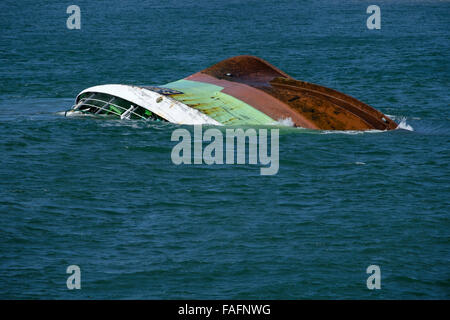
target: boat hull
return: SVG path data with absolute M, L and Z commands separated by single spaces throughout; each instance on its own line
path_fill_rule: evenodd
M 302 81 L 296 80 L 267 62 L 257 57 L 251 56 L 237 56 L 220 62 L 206 69 L 187 77 L 184 81 L 191 81 L 213 85 L 220 88 L 220 92 L 236 99 L 261 112 L 275 121 L 290 119 L 295 126 L 313 129 L 332 130 L 389 130 L 397 128 L 397 124 L 384 114 L 364 103 L 352 97 L 332 89 Z M 187 91 L 189 86 L 179 81 L 172 83 L 166 84 L 165 87 Z M 208 103 L 191 104 L 195 108 L 201 108 L 203 112 L 209 112 Z M 189 99 L 185 100 L 183 95 L 174 95 L 173 98 L 189 105 Z M 228 122 L 233 123 L 230 119 Z
M 332 89 L 295 79 L 260 58 L 252 56 L 237 56 L 222 61 L 212 66 L 178 81 L 171 82 L 161 86 L 140 86 L 113 84 L 96 86 L 83 90 L 77 97 L 72 111 L 103 115 L 114 115 L 123 119 L 149 119 L 167 121 L 179 124 L 242 125 L 272 125 L 281 123 L 289 123 L 299 127 L 326 130 L 389 130 L 397 128 L 397 124 L 383 113 L 352 97 Z

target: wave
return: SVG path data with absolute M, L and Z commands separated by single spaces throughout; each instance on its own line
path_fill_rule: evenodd
M 397 130 L 398 129 L 400 129 L 410 131 L 414 131 L 414 129 L 411 125 L 407 124 L 406 119 L 406 117 L 402 117 L 399 123 L 398 124 Z
M 292 127 L 296 126 L 295 125 L 291 118 L 289 117 L 285 118 L 282 118 L 278 119 L 277 123 L 283 126 Z

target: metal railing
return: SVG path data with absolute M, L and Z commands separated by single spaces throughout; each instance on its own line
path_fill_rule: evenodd
M 131 105 L 129 109 L 123 107 L 111 102 L 116 98 L 114 97 L 108 101 L 100 99 L 92 98 L 95 94 L 93 94 L 87 98 L 82 98 L 77 104 L 72 106 L 71 110 L 79 111 L 83 112 L 85 110 L 78 110 L 83 106 L 87 106 L 98 109 L 94 112 L 88 112 L 94 114 L 99 114 L 103 109 L 106 113 L 110 113 L 116 115 L 122 119 L 122 115 L 125 114 L 128 118 L 132 114 L 141 119 L 147 120 L 148 118 L 138 114 L 134 111 L 140 107 L 138 106 Z M 122 114 L 108 108 L 110 105 L 111 105 L 121 110 L 124 110 Z M 103 106 L 100 106 L 89 103 L 90 101 L 94 101 L 103 103 Z

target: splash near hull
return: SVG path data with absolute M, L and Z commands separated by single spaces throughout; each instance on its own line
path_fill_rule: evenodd
M 97 86 L 82 90 L 68 114 L 81 113 L 119 117 L 123 119 L 149 119 L 184 124 L 239 125 L 271 125 L 287 119 L 295 126 L 312 129 L 333 130 L 388 130 L 397 128 L 397 124 L 385 115 L 359 100 L 329 88 L 297 80 L 263 60 L 252 56 L 236 56 L 222 61 L 208 68 L 177 81 L 160 86 L 138 86 L 114 84 Z
M 202 100 L 196 100 L 191 104 L 190 98 L 198 94 L 190 89 L 190 83 L 196 82 L 195 87 L 201 87 L 202 84 L 215 86 L 220 94 L 229 96 L 245 104 L 246 108 L 239 109 L 243 113 L 234 117 L 230 115 L 227 120 L 220 123 L 229 124 L 241 123 L 253 119 L 250 109 L 255 109 L 268 117 L 273 121 L 290 118 L 295 126 L 313 129 L 334 130 L 389 130 L 397 128 L 397 124 L 387 116 L 364 103 L 354 98 L 329 88 L 294 79 L 262 59 L 251 56 L 236 56 L 222 61 L 182 80 L 166 84 L 165 87 L 183 91 L 184 95 L 174 95 L 173 98 L 200 110 L 216 119 L 226 113 L 232 113 L 237 109 L 228 110 L 222 109 L 215 104 Z M 209 98 L 220 100 L 219 96 Z M 248 119 L 244 116 L 248 114 Z

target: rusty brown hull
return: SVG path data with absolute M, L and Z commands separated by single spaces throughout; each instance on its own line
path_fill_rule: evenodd
M 188 77 L 184 80 L 197 81 L 223 87 L 222 92 L 244 102 L 275 120 L 290 118 L 296 126 L 313 129 L 334 130 L 368 130 L 372 129 L 383 130 L 395 129 L 398 125 L 387 116 L 368 105 L 352 97 L 332 89 L 298 80 L 291 77 L 262 59 L 252 56 L 237 56 L 222 61 L 210 67 Z

